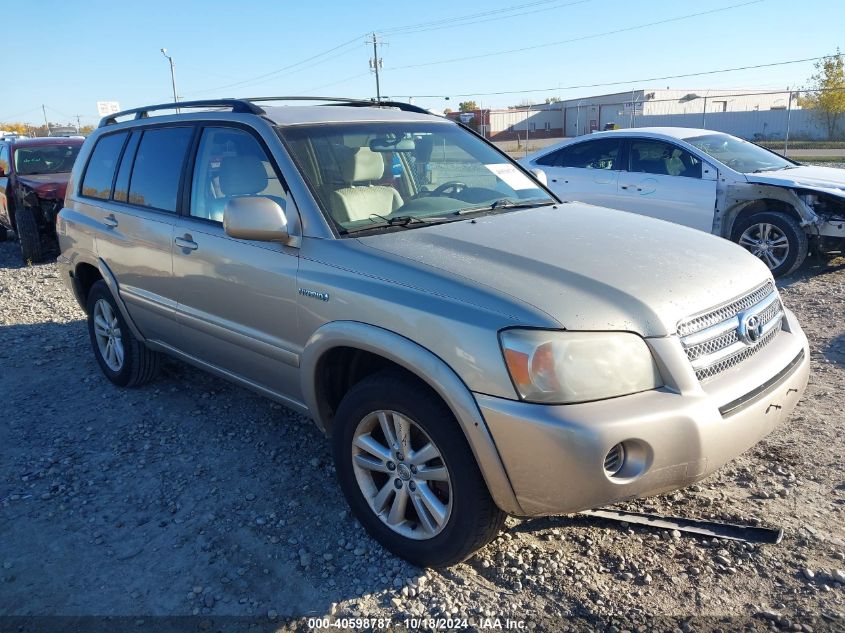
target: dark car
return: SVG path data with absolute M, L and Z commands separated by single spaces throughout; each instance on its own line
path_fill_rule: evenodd
M 44 253 L 56 244 L 55 219 L 62 206 L 67 184 L 74 162 L 83 142 L 83 138 L 56 137 L 54 138 L 18 139 L 0 142 L 0 240 L 5 240 L 9 230 L 15 231 L 21 247 L 22 259 L 26 262 L 40 261 Z

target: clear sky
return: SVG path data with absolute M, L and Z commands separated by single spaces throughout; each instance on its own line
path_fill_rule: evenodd
M 552 96 L 567 98 L 642 88 L 797 88 L 813 73 L 812 61 L 733 72 L 587 88 L 565 87 L 636 80 L 819 57 L 845 47 L 845 0 L 490 0 L 483 2 L 369 0 L 362 2 L 333 0 L 325 2 L 180 0 L 108 1 L 6 0 L 0 17 L 5 51 L 0 96 L 0 121 L 43 123 L 42 103 L 51 123 L 69 123 L 81 113 L 83 125 L 97 122 L 96 101 L 118 101 L 123 109 L 172 100 L 169 66 L 159 49 L 165 47 L 174 60 L 179 99 L 304 94 L 373 97 L 376 83 L 367 63 L 374 52 L 366 40 L 374 30 L 385 44 L 381 47 L 383 96 L 437 95 L 413 100 L 424 107 L 457 109 L 457 103 L 470 97 L 487 107 L 501 107 Z M 539 89 L 553 90 L 504 95 L 479 94 Z

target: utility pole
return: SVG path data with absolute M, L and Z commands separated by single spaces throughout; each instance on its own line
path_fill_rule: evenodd
M 173 95 L 174 103 L 178 103 L 178 98 L 175 81 L 175 76 L 174 63 L 172 57 L 167 54 L 167 48 L 160 48 L 161 51 L 164 57 L 168 59 L 170 67 Z M 177 114 L 179 113 L 179 109 L 177 106 L 176 109 Z
M 42 111 L 44 116 L 46 133 L 45 132 L 45 136 L 49 136 L 50 130 L 48 121 L 46 113 L 46 109 L 44 104 L 42 104 Z
M 81 115 L 79 114 L 76 115 L 77 121 L 77 133 L 79 133 L 81 129 Z
M 379 70 L 382 65 L 382 60 L 378 55 L 378 40 L 375 32 L 373 32 L 372 37 L 373 53 L 373 57 L 370 61 L 370 68 L 375 72 L 377 102 L 381 101 L 380 89 Z

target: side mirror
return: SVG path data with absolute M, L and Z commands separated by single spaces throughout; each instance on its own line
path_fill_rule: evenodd
M 226 234 L 234 238 L 261 241 L 272 241 L 285 242 L 289 240 L 289 235 L 286 215 L 281 206 L 271 198 L 260 197 L 241 197 L 230 200 L 225 206 L 223 218 L 223 224 Z
M 707 162 L 702 161 L 702 179 L 705 180 L 716 181 L 718 178 L 718 170 Z
M 536 169 L 530 169 L 530 173 L 540 182 L 547 187 L 548 183 L 547 176 L 543 170 L 534 168 Z

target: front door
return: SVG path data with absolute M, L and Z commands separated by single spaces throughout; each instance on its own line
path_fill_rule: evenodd
M 549 188 L 564 200 L 585 202 L 591 204 L 612 207 L 617 194 L 617 186 L 619 175 L 620 141 L 616 138 L 600 138 L 584 141 L 566 146 L 539 158 L 536 163 L 547 175 Z
M 298 249 L 276 243 L 241 240 L 228 236 L 223 227 L 223 212 L 227 201 L 240 196 L 266 196 L 279 203 L 288 214 L 296 212 L 265 147 L 252 133 L 242 129 L 223 127 L 205 127 L 202 132 L 192 173 L 191 194 L 187 212 L 178 219 L 174 236 L 174 274 L 179 288 L 178 307 L 181 332 L 179 348 L 198 360 L 297 402 L 301 400 L 298 373 L 300 345 L 297 339 L 297 289 Z
M 712 232 L 717 190 L 716 179 L 703 179 L 703 162 L 688 152 L 670 143 L 658 140 L 633 138 L 629 140 L 627 170 L 620 173 L 617 199 L 610 206 L 676 223 L 708 232 Z

